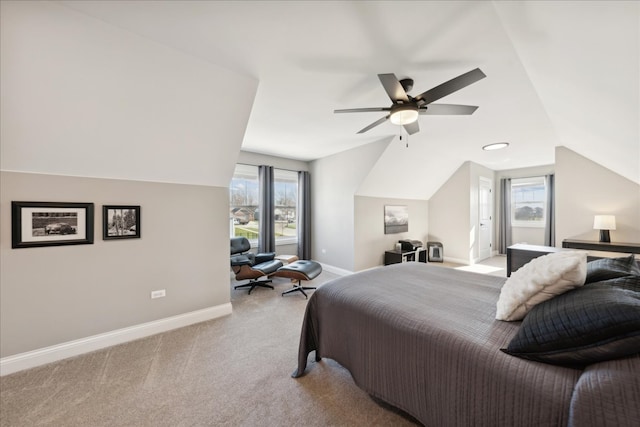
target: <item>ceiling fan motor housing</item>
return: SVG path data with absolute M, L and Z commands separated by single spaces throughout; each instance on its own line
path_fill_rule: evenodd
M 399 80 L 399 81 L 405 92 L 410 92 L 412 89 L 414 84 L 414 80 L 410 78 L 406 78 Z

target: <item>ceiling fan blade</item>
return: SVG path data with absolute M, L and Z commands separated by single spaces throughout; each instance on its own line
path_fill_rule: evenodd
M 403 125 L 404 128 L 410 136 L 416 133 L 420 130 L 419 125 L 417 120 L 413 122 L 405 125 Z
M 388 107 L 374 107 L 370 108 L 364 108 L 346 109 L 342 109 L 334 110 L 334 113 L 340 113 L 361 112 L 375 112 L 388 111 L 392 110 Z
M 452 93 L 461 89 L 486 77 L 486 75 L 478 68 L 454 78 L 431 89 L 422 93 L 414 98 L 417 101 L 423 101 L 423 103 L 429 104 Z
M 397 78 L 392 72 L 388 74 L 378 74 L 379 79 L 388 95 L 393 103 L 396 104 L 398 101 L 409 102 L 407 94 Z
M 460 105 L 452 104 L 430 104 L 426 106 L 419 109 L 419 115 L 470 115 L 474 113 L 479 106 Z
M 383 123 L 389 119 L 390 115 L 388 115 L 372 123 L 358 132 L 356 133 L 360 134 L 365 132 Z

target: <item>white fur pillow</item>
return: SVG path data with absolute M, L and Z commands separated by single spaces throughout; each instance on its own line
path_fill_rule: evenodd
M 512 273 L 503 286 L 497 304 L 496 319 L 510 321 L 521 320 L 536 305 L 577 287 L 584 285 L 587 271 L 587 257 L 586 252 L 574 251 L 562 251 L 535 258 L 516 271 Z

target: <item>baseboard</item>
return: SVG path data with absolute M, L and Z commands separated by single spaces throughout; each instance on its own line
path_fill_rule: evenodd
M 0 359 L 0 377 L 12 373 L 94 351 L 111 346 L 157 334 L 178 328 L 228 315 L 232 312 L 231 302 L 145 323 L 59 344 L 19 354 L 6 357 Z
M 468 259 L 460 259 L 448 257 L 444 257 L 444 261 L 447 262 L 461 264 L 465 265 L 469 265 L 470 263 Z
M 345 269 L 340 268 L 330 265 L 322 263 L 319 263 L 322 265 L 323 269 L 329 272 L 340 275 L 340 276 L 344 276 L 353 274 L 353 272 Z

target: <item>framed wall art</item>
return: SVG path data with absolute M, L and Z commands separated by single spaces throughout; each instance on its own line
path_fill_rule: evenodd
M 384 205 L 384 234 L 390 234 L 399 233 L 408 231 L 408 206 L 404 205 Z
M 141 209 L 139 205 L 103 205 L 103 240 L 141 238 L 141 220 L 140 213 Z
M 12 248 L 21 248 L 51 246 L 86 244 L 93 244 L 94 238 L 94 203 L 33 202 L 12 201 Z

